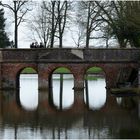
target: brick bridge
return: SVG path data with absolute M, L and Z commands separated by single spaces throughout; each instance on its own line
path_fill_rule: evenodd
M 49 88 L 49 82 L 50 76 L 54 70 L 60 67 L 65 67 L 70 70 L 74 77 L 74 89 L 83 89 L 84 85 L 84 76 L 87 70 L 92 67 L 96 66 L 102 68 L 105 74 L 107 88 L 111 88 L 116 87 L 121 83 L 129 82 L 133 86 L 138 86 L 138 73 L 140 65 L 139 63 L 140 57 L 140 49 L 78 49 L 66 48 L 60 49 L 57 48 L 53 49 L 0 49 L 0 89 L 15 89 L 19 87 L 19 76 L 22 70 L 27 67 L 30 67 L 36 70 L 38 74 L 38 79 L 39 89 Z

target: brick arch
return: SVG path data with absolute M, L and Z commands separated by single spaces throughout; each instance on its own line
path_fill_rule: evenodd
M 105 79 L 106 77 L 106 71 L 105 67 L 104 67 L 101 65 L 102 66 L 98 65 L 89 65 L 91 66 L 87 66 L 85 69 L 85 73 L 84 71 L 85 75 L 87 71 L 91 68 L 98 67 L 96 68 L 101 68 L 104 74 Z
M 38 68 L 39 74 L 38 72 L 39 76 L 39 89 L 43 89 L 47 88 L 48 90 L 49 86 L 49 79 L 54 71 L 58 68 L 63 67 L 67 68 L 71 73 L 75 79 L 75 75 L 77 74 L 75 74 L 73 69 L 73 65 L 69 64 L 57 63 L 52 63 L 50 64 L 39 64 Z
M 107 85 L 107 74 L 108 72 L 106 66 L 103 64 L 88 64 L 85 66 L 84 75 L 85 75 L 88 69 L 96 67 L 99 68 L 101 68 L 103 72 L 106 83 Z
M 63 64 L 65 65 L 59 64 L 61 65 L 53 65 L 47 68 L 48 69 L 47 73 L 48 71 L 48 76 L 49 84 L 48 82 L 49 85 L 47 86 L 50 86 L 50 83 L 51 77 L 55 70 L 59 68 L 63 67 L 69 70 L 71 72 L 69 73 L 73 75 L 74 78 L 74 75 L 70 66 Z
M 18 69 L 17 74 L 18 75 L 20 75 L 22 71 L 26 68 L 31 68 L 35 70 L 37 74 L 38 72 L 38 70 L 36 66 L 28 65 L 24 65 L 26 66 L 22 66 Z
M 84 79 L 84 73 L 85 65 L 81 64 L 83 65 L 79 64 L 71 63 L 67 64 L 59 63 L 52 63 L 50 64 L 39 64 L 38 68 L 40 69 L 38 69 L 39 73 L 39 89 L 49 88 L 49 78 L 51 74 L 52 74 L 54 70 L 60 67 L 64 67 L 70 70 L 72 75 L 73 75 L 74 79 L 74 88 L 80 88 L 84 87 L 83 83 Z
M 111 88 L 109 87 L 114 87 L 116 84 L 114 79 L 118 78 L 117 77 L 118 72 L 120 65 L 116 64 L 118 65 L 114 64 L 102 63 L 91 63 L 93 64 L 88 64 L 84 65 L 84 76 L 86 72 L 89 68 L 94 67 L 98 67 L 102 69 L 103 70 L 106 83 L 106 87 Z
M 30 68 L 34 69 L 38 74 L 38 70 L 36 66 L 31 64 L 27 64 L 20 66 L 17 68 L 16 77 L 16 87 L 19 88 L 19 79 L 20 81 L 19 77 L 23 69 L 24 70 L 26 68 Z
M 48 98 L 50 105 L 54 107 L 55 109 L 56 107 L 56 106 L 53 100 L 53 96 L 54 92 L 52 87 L 55 87 L 55 85 L 53 85 L 52 75 L 55 73 L 53 72 L 59 68 L 63 68 L 61 67 L 65 68 L 70 71 L 70 73 L 74 79 L 74 75 L 73 74 L 70 66 L 66 65 L 59 64 L 61 65 L 52 66 L 51 68 L 49 67 L 50 72 L 49 75 L 48 83 L 49 89 L 49 93 L 48 97 L 50 98 Z M 73 82 L 74 80 L 73 78 Z
M 15 89 L 18 88 L 18 81 L 19 75 L 22 69 L 26 67 L 31 67 L 35 69 L 37 72 L 37 64 L 33 63 L 32 64 L 26 63 L 22 64 L 24 63 L 6 63 L 8 64 L 3 64 L 2 68 L 3 66 L 2 74 L 3 72 L 2 82 L 2 86 L 5 90 L 5 88 L 11 89 Z
M 63 64 L 65 65 L 62 64 L 58 65 L 54 66 L 54 65 L 50 67 L 48 67 L 49 71 L 49 73 L 47 74 L 52 75 L 55 70 L 62 67 L 68 69 L 73 76 L 74 76 L 73 72 L 71 67 L 65 64 Z

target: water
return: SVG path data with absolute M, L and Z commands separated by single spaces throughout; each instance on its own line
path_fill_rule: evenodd
M 28 110 L 35 110 L 37 108 L 38 104 L 38 82 L 37 80 L 38 76 L 34 74 L 33 75 L 23 74 L 25 75 L 21 75 L 20 77 L 22 80 L 20 82 L 20 100 L 22 107 Z
M 105 87 L 106 87 L 105 79 L 103 78 L 99 78 L 96 80 L 89 80 L 88 83 L 88 88 L 89 104 L 89 108 L 93 110 L 95 110 L 100 109 L 103 105 L 104 107 L 104 105 L 106 101 L 106 91 Z M 86 100 L 86 90 L 84 91 L 85 93 L 84 95 L 85 99 L 85 103 L 87 103 Z
M 60 82 L 55 75 L 54 77 L 53 86 L 53 97 L 55 108 L 51 107 L 48 102 L 46 94 L 47 94 L 47 91 L 38 91 L 37 75 L 28 76 L 26 75 L 21 75 L 20 87 L 20 91 L 2 91 L 2 94 L 0 94 L 0 139 L 22 139 L 26 138 L 39 139 L 82 139 L 80 138 L 87 139 L 112 138 L 140 138 L 140 104 L 139 97 L 116 97 L 109 94 L 105 89 L 105 80 L 101 78 L 94 80 L 88 81 L 89 87 L 89 110 L 85 104 L 87 103 L 85 93 L 84 94 L 84 98 L 85 103 L 79 105 L 74 103 L 74 99 L 73 82 L 72 78 L 65 77 L 63 88 L 63 111 L 58 110 L 60 105 L 58 93 L 59 89 Z M 19 95 L 18 97 L 14 95 Z
M 67 109 L 67 108 L 71 107 L 74 101 L 74 90 L 72 89 L 74 86 L 74 81 L 72 80 L 73 76 L 70 74 L 66 74 L 64 75 L 63 76 L 63 81 L 64 79 L 63 86 L 63 99 L 62 101 L 63 109 Z M 59 110 L 60 106 L 60 102 L 59 98 L 60 94 L 60 75 L 58 74 L 53 74 L 53 80 L 54 78 L 53 83 L 53 92 L 54 96 L 53 97 L 54 103 Z

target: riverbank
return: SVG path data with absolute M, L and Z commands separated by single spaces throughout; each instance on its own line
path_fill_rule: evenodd
M 127 95 L 131 96 L 129 95 L 136 96 L 140 96 L 140 88 L 126 87 L 128 88 L 123 87 L 125 88 L 113 88 L 110 90 L 111 94 L 114 94 L 116 96 L 129 96 Z

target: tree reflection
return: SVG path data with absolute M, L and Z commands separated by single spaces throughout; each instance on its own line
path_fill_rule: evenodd
M 109 139 L 116 138 L 139 138 L 140 131 L 139 126 L 140 125 L 139 118 L 139 107 L 138 109 L 139 103 L 139 97 L 123 97 L 122 102 L 124 101 L 126 105 L 130 103 L 132 106 L 127 108 L 119 106 L 116 102 L 116 100 L 110 100 L 112 97 L 108 100 L 108 106 L 99 110 L 93 111 L 85 110 L 81 113 L 74 114 L 72 110 L 66 111 L 56 111 L 52 112 L 47 106 L 39 106 L 36 111 L 30 111 L 24 110 L 17 105 L 15 95 L 16 95 L 15 91 L 3 91 L 0 95 L 0 124 L 0 139 L 11 138 L 20 139 L 27 138 L 25 139 L 31 138 L 35 138 L 42 139 L 40 138 L 53 139 L 78 139 L 82 138 L 86 139 L 105 138 Z M 42 94 L 44 95 L 44 98 L 42 97 L 43 100 L 46 96 L 46 94 Z M 43 102 L 42 104 L 44 104 L 44 100 Z M 112 104 L 113 101 L 113 106 Z M 135 102 L 135 107 L 134 105 Z
M 88 82 L 88 74 L 84 75 L 86 76 L 85 79 L 85 90 L 86 100 L 86 104 L 89 109 L 89 92 L 88 87 L 89 89 Z
M 60 103 L 59 108 L 61 111 L 63 108 L 63 74 L 60 74 L 60 95 L 59 100 L 60 98 L 59 105 Z
M 85 74 L 85 88 L 84 92 L 85 98 L 84 97 L 87 106 L 88 108 L 94 110 L 99 109 L 105 104 L 106 98 L 106 88 L 105 90 L 106 85 L 104 75 L 104 73 L 102 69 L 97 67 L 93 67 L 89 68 Z
M 63 110 L 68 109 L 70 108 L 74 101 L 74 92 L 72 88 L 73 88 L 74 84 L 74 80 L 72 74 L 64 74 L 60 73 L 62 74 L 53 74 L 52 77 L 52 84 L 53 88 L 52 88 L 53 90 L 52 91 L 54 104 L 59 110 Z

